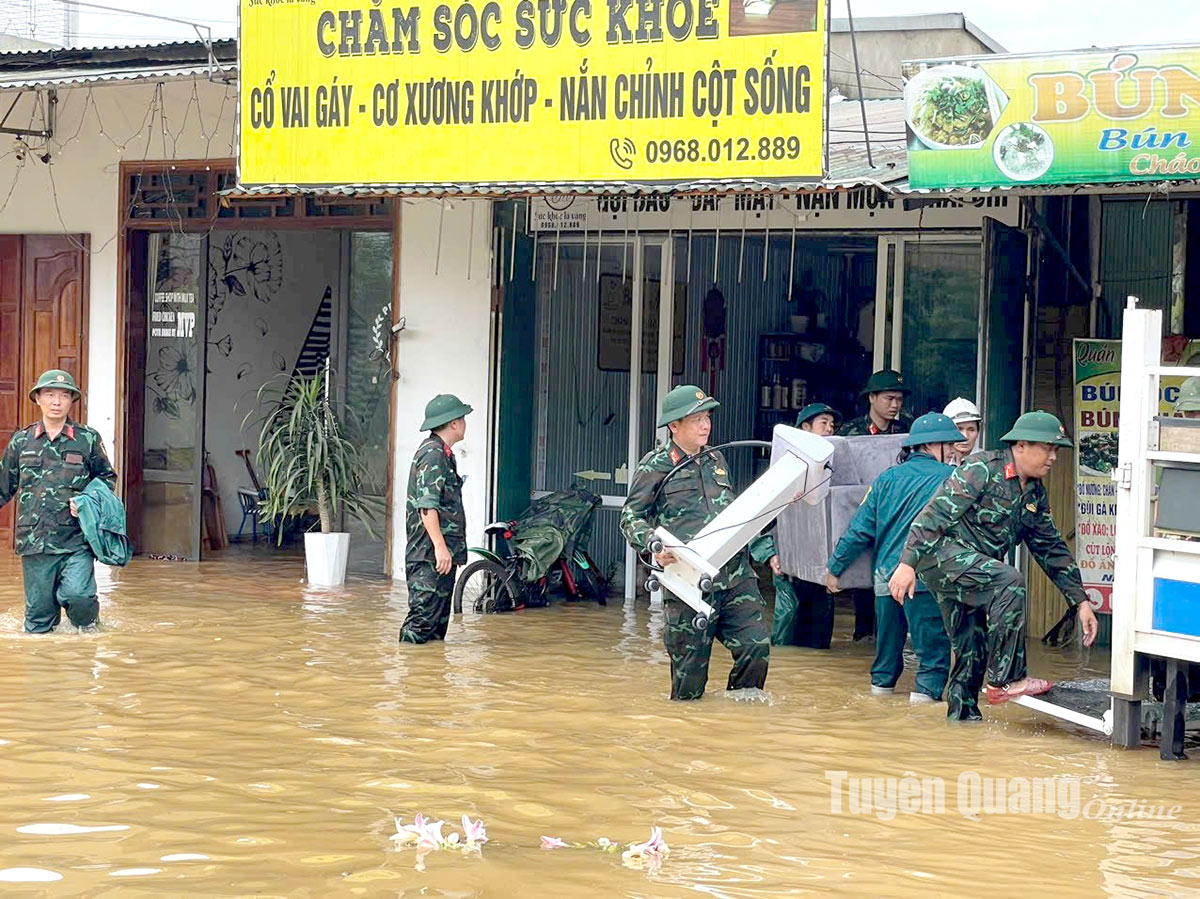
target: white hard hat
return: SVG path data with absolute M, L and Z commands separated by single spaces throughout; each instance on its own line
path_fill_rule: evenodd
M 951 401 L 945 408 L 943 413 L 957 424 L 965 422 L 980 422 L 982 418 L 977 406 L 969 400 L 960 397 Z

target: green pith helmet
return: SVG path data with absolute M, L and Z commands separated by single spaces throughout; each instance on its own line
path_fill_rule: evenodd
M 904 385 L 902 377 L 898 372 L 888 369 L 873 372 L 859 396 L 866 397 L 870 394 L 889 391 L 899 392 L 906 395 L 912 392 Z
M 1189 377 L 1181 384 L 1177 399 L 1174 405 L 1175 413 L 1194 411 L 1200 411 L 1200 377 Z
M 82 394 L 75 381 L 74 377 L 68 372 L 64 370 L 47 370 L 41 374 L 36 383 L 29 393 L 29 400 L 36 402 L 37 393 L 42 389 L 52 387 L 69 391 L 78 399 Z
M 472 412 L 472 407 L 464 403 L 454 395 L 448 394 L 442 394 L 437 396 L 428 403 L 425 409 L 425 419 L 420 428 L 423 431 L 435 430 Z
M 682 385 L 673 389 L 663 398 L 660 416 L 657 421 L 657 427 L 664 427 L 671 422 L 677 421 L 695 413 L 717 408 L 721 404 L 695 385 Z
M 828 414 L 834 417 L 835 426 L 841 422 L 841 417 L 835 409 L 827 404 L 816 402 L 809 404 L 802 408 L 798 414 L 796 421 L 796 426 L 798 427 L 822 414 Z
M 914 447 L 928 444 L 949 443 L 960 443 L 963 439 L 963 435 L 949 417 L 941 413 L 928 413 L 917 418 L 913 423 L 908 434 L 903 438 L 902 447 Z
M 1001 442 L 1010 443 L 1021 441 L 1049 444 L 1061 447 L 1070 447 L 1074 445 L 1066 434 L 1065 429 L 1057 417 L 1050 413 L 1042 411 L 1031 411 L 1020 416 L 1010 431 L 1001 438 Z

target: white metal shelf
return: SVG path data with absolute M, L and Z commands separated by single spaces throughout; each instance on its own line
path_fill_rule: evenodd
M 1150 461 L 1173 462 L 1200 464 L 1200 453 L 1191 453 L 1151 450 L 1146 453 L 1146 459 Z
M 1140 541 L 1139 546 L 1146 548 L 1200 556 L 1200 541 L 1192 541 L 1180 539 L 1174 539 L 1159 537 L 1147 537 Z

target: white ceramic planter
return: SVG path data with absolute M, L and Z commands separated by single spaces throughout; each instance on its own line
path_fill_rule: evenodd
M 333 533 L 307 532 L 305 536 L 305 552 L 308 584 L 315 586 L 339 587 L 344 584 L 350 537 L 350 533 Z

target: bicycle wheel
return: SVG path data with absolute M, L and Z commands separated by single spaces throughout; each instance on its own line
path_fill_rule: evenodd
M 506 567 L 488 559 L 481 559 L 470 563 L 463 570 L 455 586 L 453 597 L 453 609 L 460 614 L 465 601 L 476 613 L 487 613 L 509 610 L 514 606 L 516 595 L 510 572 Z

